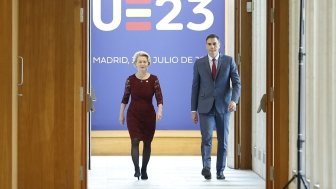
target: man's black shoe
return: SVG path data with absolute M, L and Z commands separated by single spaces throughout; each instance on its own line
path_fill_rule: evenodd
M 205 177 L 204 178 L 208 180 L 211 179 L 211 175 L 210 168 L 206 167 L 205 166 L 202 170 L 201 174 Z
M 224 172 L 219 172 L 221 173 L 217 173 L 217 179 L 222 180 L 226 179 L 225 178 L 224 174 L 222 173 Z

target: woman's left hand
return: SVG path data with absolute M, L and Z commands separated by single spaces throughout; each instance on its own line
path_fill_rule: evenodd
M 162 111 L 158 110 L 160 111 L 157 111 L 156 116 L 156 120 L 158 121 L 162 119 Z

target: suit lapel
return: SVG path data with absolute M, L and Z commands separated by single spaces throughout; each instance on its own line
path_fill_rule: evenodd
M 217 62 L 217 66 L 216 79 L 217 77 L 217 76 L 223 66 L 225 66 L 224 63 L 225 65 L 225 60 L 223 56 L 220 55 Z M 208 76 L 212 78 L 212 74 L 209 62 L 210 61 L 207 55 L 204 59 L 204 66 L 206 67 L 207 73 L 210 75 Z
M 217 69 L 216 78 L 217 76 L 217 75 L 219 72 L 222 66 L 224 60 L 222 56 L 219 56 L 218 62 L 217 65 Z
M 225 64 L 223 62 L 224 60 L 222 56 L 219 56 L 217 62 L 216 73 L 215 80 L 216 80 L 218 73 L 219 73 L 222 66 L 222 64 Z M 211 70 L 210 71 L 211 73 Z
M 220 69 L 227 69 L 225 68 L 226 64 L 226 60 L 224 56 L 219 56 L 218 65 L 217 66 L 217 70 L 216 76 L 217 78 L 217 74 L 222 70 Z
M 209 59 L 207 55 L 204 59 L 204 66 L 205 66 L 208 73 L 210 77 L 212 77 L 211 73 L 211 69 L 209 63 Z

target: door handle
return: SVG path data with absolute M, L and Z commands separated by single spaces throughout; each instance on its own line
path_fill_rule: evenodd
M 91 92 L 91 97 L 93 102 L 96 101 L 96 94 L 94 89 L 92 89 Z
M 87 95 L 88 103 L 88 111 L 93 112 L 97 111 L 96 110 L 94 106 L 94 102 L 96 101 L 96 97 L 95 92 L 92 88 L 91 92 L 92 93 Z
M 261 99 L 260 101 L 259 108 L 258 107 L 257 113 L 260 113 L 261 109 L 263 112 L 266 112 L 266 94 L 264 94 Z
M 23 86 L 24 80 L 24 60 L 22 56 L 18 56 L 18 58 L 21 60 L 19 61 L 20 67 L 20 71 L 21 69 L 20 74 L 20 82 L 16 85 L 21 86 Z M 16 94 L 19 96 L 23 96 L 23 94 L 21 93 Z
M 22 56 L 18 56 L 18 58 L 21 60 L 19 62 L 21 66 L 20 65 L 21 69 L 19 70 L 21 70 L 20 75 L 20 82 L 16 85 L 21 86 L 22 86 L 24 81 L 24 60 Z

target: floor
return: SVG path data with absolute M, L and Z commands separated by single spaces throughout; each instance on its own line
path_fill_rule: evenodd
M 89 176 L 88 183 L 89 189 L 154 189 L 201 189 L 205 188 L 218 189 L 226 188 L 231 189 L 261 189 L 265 188 L 265 181 L 252 171 L 246 170 L 236 170 L 227 168 L 224 172 L 226 179 L 224 180 L 218 180 L 214 177 L 215 173 L 215 157 L 212 158 L 213 161 L 212 168 L 213 179 L 209 180 L 205 180 L 201 173 L 201 157 L 197 156 L 152 156 L 148 166 L 148 180 L 137 180 L 137 178 L 133 177 L 134 171 L 133 165 L 130 156 L 93 156 L 91 160 L 91 169 L 88 174 Z

